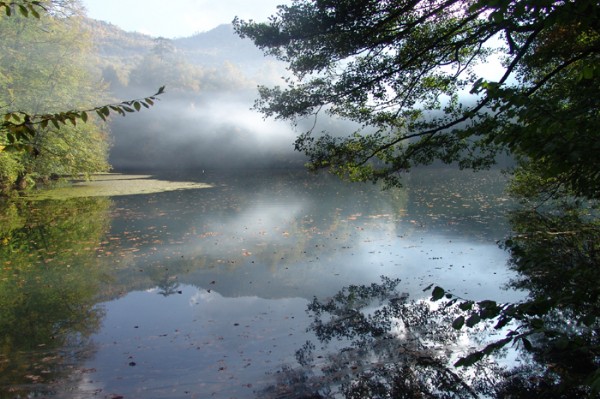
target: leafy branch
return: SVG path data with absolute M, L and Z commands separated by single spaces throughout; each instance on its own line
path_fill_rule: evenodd
M 4 8 L 5 14 L 10 17 L 13 14 L 14 10 L 18 10 L 21 15 L 25 17 L 33 16 L 37 19 L 40 19 L 40 15 L 39 11 L 42 10 L 47 11 L 40 1 L 23 0 L 19 2 L 10 2 L 0 1 L 0 9 Z
M 18 111 L 8 112 L 3 115 L 3 120 L 0 126 L 0 132 L 5 133 L 6 141 L 6 145 L 0 145 L 0 152 L 5 151 L 26 151 L 34 155 L 38 155 L 39 151 L 31 143 L 32 139 L 36 136 L 38 129 L 45 129 L 52 126 L 58 130 L 69 123 L 75 127 L 79 121 L 87 123 L 91 115 L 95 114 L 105 122 L 112 112 L 124 116 L 128 113 L 138 112 L 145 108 L 149 108 L 155 104 L 159 99 L 158 97 L 164 93 L 165 86 L 161 86 L 156 93 L 150 96 L 116 103 L 99 106 L 83 110 L 71 110 L 57 113 L 35 114 L 30 114 L 23 111 Z
M 457 307 L 463 313 L 452 321 L 452 328 L 459 331 L 464 327 L 473 328 L 482 323 L 486 322 L 495 323 L 492 327 L 496 330 L 502 330 L 515 320 L 520 324 L 508 330 L 504 338 L 496 340 L 488 344 L 482 349 L 474 351 L 458 359 L 453 365 L 457 367 L 471 367 L 485 357 L 497 352 L 508 344 L 521 345 L 527 352 L 536 352 L 535 348 L 530 337 L 534 336 L 539 338 L 543 336 L 550 338 L 557 342 L 561 342 L 565 345 L 569 345 L 569 337 L 551 326 L 544 318 L 550 313 L 553 307 L 552 301 L 547 299 L 536 299 L 519 303 L 509 303 L 501 304 L 491 300 L 474 301 L 465 299 L 455 295 L 436 285 L 432 292 L 431 300 L 435 302 L 445 298 L 444 308 Z M 583 323 L 592 325 L 593 321 L 588 321 Z

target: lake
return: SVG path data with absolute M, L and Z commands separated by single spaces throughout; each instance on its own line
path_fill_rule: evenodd
M 490 298 L 505 302 L 522 298 L 524 294 L 502 289 L 514 275 L 507 267 L 508 254 L 496 243 L 510 232 L 504 213 L 512 205 L 503 192 L 505 180 L 499 171 L 473 173 L 439 169 L 424 169 L 407 174 L 404 187 L 385 191 L 372 184 L 344 183 L 331 176 L 294 170 L 204 171 L 195 175 L 155 175 L 154 180 L 186 184 L 173 191 L 151 190 L 146 193 L 114 192 L 109 196 L 93 196 L 89 190 L 68 199 L 27 200 L 7 206 L 1 229 L 0 327 L 3 337 L 0 359 L 0 391 L 3 398 L 32 396 L 70 398 L 263 398 L 267 388 L 276 383 L 281 370 L 297 363 L 296 351 L 315 336 L 306 329 L 312 321 L 306 310 L 312 298 L 328 298 L 347 285 L 379 283 L 381 275 L 400 279 L 397 290 L 413 299 L 430 297 L 432 283 L 473 301 Z M 146 178 L 124 178 L 120 185 L 134 187 Z M 105 177 L 104 188 L 117 187 L 113 180 Z

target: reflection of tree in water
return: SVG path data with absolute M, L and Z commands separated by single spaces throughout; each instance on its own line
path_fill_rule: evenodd
M 96 255 L 96 250 L 108 228 L 110 219 L 106 216 L 110 210 L 111 202 L 106 198 L 12 204 L 8 207 L 14 211 L 5 215 L 8 228 L 1 230 L 0 258 L 3 263 L 0 272 L 0 396 L 21 397 L 50 395 L 55 388 L 48 384 L 74 375 L 76 368 L 94 350 L 88 338 L 100 327 L 103 311 L 95 306 L 98 292 L 98 283 L 104 272 Z
M 544 211 L 519 211 L 511 214 L 510 221 L 516 234 L 504 243 L 511 254 L 511 267 L 519 273 L 517 278 L 509 284 L 512 288 L 526 290 L 530 293 L 528 300 L 517 306 L 511 315 L 518 321 L 521 333 L 526 334 L 530 342 L 523 342 L 524 349 L 531 353 L 538 364 L 546 366 L 532 374 L 535 378 L 525 379 L 517 373 L 512 376 L 511 387 L 522 392 L 548 397 L 597 397 L 590 394 L 590 385 L 595 393 L 600 392 L 600 285 L 600 225 L 596 210 L 577 206 L 563 205 Z
M 435 309 L 426 302 L 408 302 L 405 295 L 399 295 L 394 289 L 400 281 L 382 278 L 382 283 L 368 286 L 349 286 L 330 299 L 322 301 L 315 298 L 308 308 L 313 320 L 310 328 L 323 346 L 335 340 L 336 352 L 324 352 L 325 346 L 318 349 L 314 343 L 308 342 L 296 352 L 299 368 L 286 367 L 278 373 L 278 383 L 260 393 L 260 397 L 294 398 L 331 397 L 341 394 L 348 398 L 381 397 L 408 398 L 420 393 L 423 397 L 442 398 L 447 397 L 470 398 L 479 396 L 472 386 L 473 381 L 494 378 L 491 374 L 479 374 L 477 378 L 469 377 L 449 364 L 450 347 L 457 345 L 460 334 L 447 327 L 453 316 L 445 309 Z
M 181 290 L 178 289 L 180 285 L 176 280 L 165 278 L 156 286 L 159 290 L 159 294 L 165 297 L 169 296 L 174 294 L 181 293 Z
M 307 308 L 313 319 L 309 329 L 319 338 L 320 346 L 310 341 L 297 351 L 298 367 L 285 366 L 277 374 L 277 383 L 259 393 L 260 398 L 326 398 L 330 397 L 363 398 L 468 398 L 472 397 L 521 398 L 541 397 L 550 398 L 596 397 L 599 390 L 600 326 L 598 319 L 600 304 L 600 250 L 600 230 L 595 218 L 582 217 L 581 209 L 562 209 L 555 213 L 517 212 L 512 215 L 513 236 L 504 243 L 511 254 L 511 267 L 519 272 L 519 277 L 510 283 L 511 288 L 528 290 L 530 294 L 526 301 L 510 304 L 498 304 L 489 300 L 477 302 L 461 299 L 438 287 L 432 293 L 434 301 L 409 302 L 393 290 L 399 281 L 384 278 L 381 284 L 347 287 L 328 300 L 314 300 Z M 493 362 L 510 348 L 519 361 L 501 366 Z M 467 349 L 470 353 L 456 361 Z M 455 367 L 454 362 L 469 367 Z

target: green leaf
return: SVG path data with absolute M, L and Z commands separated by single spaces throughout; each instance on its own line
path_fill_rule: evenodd
M 553 341 L 553 346 L 560 350 L 565 350 L 569 347 L 570 343 L 569 339 L 566 337 L 562 336 Z
M 501 340 L 488 344 L 481 352 L 485 355 L 489 355 L 495 351 L 502 348 L 503 347 L 507 344 L 512 341 L 512 337 L 508 337 Z
M 438 286 L 436 286 L 432 292 L 432 295 L 431 300 L 433 301 L 437 301 L 441 299 L 444 295 L 445 293 L 444 289 Z
M 461 329 L 465 322 L 465 320 L 464 316 L 460 316 L 453 321 L 452 326 L 454 329 L 459 330 Z
M 474 313 L 466 320 L 466 324 L 468 327 L 472 327 L 481 321 L 481 320 L 480 316 L 476 313 Z
M 140 103 L 136 101 L 136 102 L 133 103 L 133 108 L 134 106 L 135 110 L 139 112 L 141 109 L 141 107 Z
M 82 112 L 81 112 L 80 116 L 82 120 L 82 121 L 87 123 L 88 119 L 88 114 L 84 111 Z
M 496 329 L 500 329 L 504 327 L 511 321 L 512 321 L 512 317 L 511 317 L 504 315 L 498 320 L 498 321 L 496 325 L 493 327 Z
M 585 315 L 580 321 L 588 327 L 595 323 L 597 318 L 596 316 L 592 314 L 587 314 L 589 315 Z
M 538 318 L 533 318 L 530 323 L 533 328 L 538 330 L 543 328 L 544 326 L 544 322 L 542 319 Z
M 523 337 L 521 340 L 525 349 L 528 351 L 532 351 L 533 347 L 531 343 L 527 338 Z
M 460 359 L 456 362 L 454 364 L 455 367 L 469 367 L 471 366 L 480 360 L 484 357 L 484 353 L 480 351 L 479 351 L 472 353 Z
M 596 394 L 600 393 L 600 370 L 597 370 L 588 380 L 592 393 Z
M 497 306 L 497 302 L 496 301 L 488 300 L 483 300 L 478 303 L 479 306 L 483 308 L 494 308 Z

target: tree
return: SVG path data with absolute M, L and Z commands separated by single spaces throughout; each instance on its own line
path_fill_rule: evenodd
M 287 63 L 293 76 L 287 80 L 287 87 L 260 87 L 256 107 L 267 116 L 295 120 L 304 117 L 316 117 L 321 112 L 357 122 L 361 127 L 341 138 L 328 132 L 318 136 L 312 129 L 298 137 L 295 148 L 308 154 L 311 168 L 328 168 L 337 174 L 355 180 L 383 180 L 390 184 L 399 184 L 398 172 L 439 160 L 474 169 L 490 166 L 499 152 L 508 151 L 525 162 L 537 162 L 543 165 L 541 178 L 553 180 L 578 195 L 594 198 L 600 197 L 600 161 L 596 155 L 600 149 L 598 140 L 600 69 L 599 4 L 591 0 L 566 1 L 536 0 L 526 2 L 511 0 L 386 0 L 294 0 L 290 6 L 278 6 L 278 11 L 266 24 L 234 20 L 236 33 L 253 40 L 266 53 Z M 477 74 L 477 65 L 500 70 L 497 78 L 483 78 Z M 484 64 L 494 55 L 500 62 Z
M 514 235 L 503 243 L 511 256 L 510 266 L 521 274 L 512 286 L 529 290 L 529 298 L 521 302 L 501 304 L 491 300 L 475 301 L 458 297 L 437 286 L 431 296 L 450 312 L 460 311 L 451 323 L 453 329 L 478 328 L 484 324 L 505 334 L 457 360 L 455 366 L 476 366 L 487 356 L 514 344 L 544 366 L 529 378 L 511 378 L 498 387 L 511 395 L 561 397 L 580 394 L 596 397 L 600 389 L 598 354 L 599 294 L 595 283 L 599 263 L 597 201 L 600 197 L 600 147 L 598 90 L 600 86 L 600 9 L 598 1 L 508 0 L 384 0 L 294 0 L 290 6 L 281 6 L 266 24 L 234 20 L 237 33 L 252 40 L 267 53 L 287 63 L 292 74 L 285 87 L 261 88 L 255 106 L 267 116 L 297 121 L 324 113 L 356 122 L 360 127 L 342 137 L 325 131 L 320 136 L 313 128 L 297 137 L 296 148 L 309 154 L 311 168 L 325 168 L 353 180 L 382 180 L 389 184 L 400 184 L 399 173 L 437 160 L 475 169 L 490 166 L 499 153 L 507 152 L 519 162 L 511 188 L 513 193 L 525 198 L 558 199 L 553 206 L 511 214 Z M 497 76 L 480 75 L 481 68 L 497 69 Z
M 94 106 L 95 102 L 106 98 L 99 80 L 91 73 L 87 62 L 91 46 L 89 35 L 80 25 L 82 10 L 78 0 L 44 1 L 24 1 L 0 3 L 5 15 L 0 15 L 0 29 L 3 39 L 0 45 L 0 110 L 2 118 L 0 126 L 0 187 L 5 189 L 15 185 L 23 188 L 31 178 L 46 178 L 52 175 L 64 175 L 85 174 L 108 170 L 107 155 L 109 146 L 107 127 L 102 122 L 113 112 L 123 115 L 150 107 L 162 92 L 163 87 L 154 95 L 146 98 L 108 105 Z
M 164 81 L 170 88 L 180 92 L 187 92 L 196 93 L 200 90 L 202 70 L 189 63 L 178 51 L 170 39 L 160 37 L 155 39 L 153 48 L 134 66 L 129 75 L 129 86 L 133 88 L 139 88 L 156 87 Z

